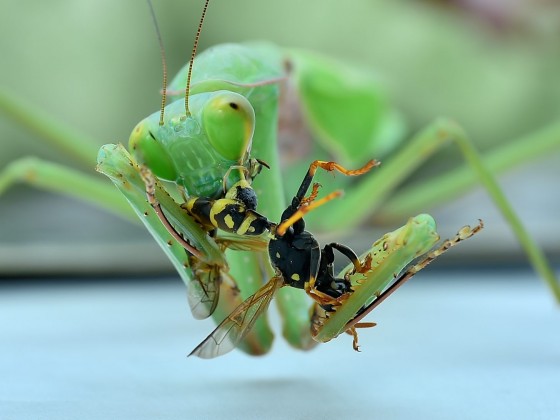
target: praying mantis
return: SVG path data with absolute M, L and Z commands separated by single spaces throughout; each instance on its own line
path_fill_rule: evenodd
M 457 142 L 472 167 L 505 213 L 533 257 L 541 273 L 553 284 L 553 276 L 531 240 L 524 234 L 521 226 L 514 216 L 499 190 L 489 171 L 483 165 L 460 127 L 446 120 L 442 120 L 423 131 L 393 156 L 384 160 L 384 164 L 380 169 L 376 177 L 372 177 L 354 188 L 345 188 L 347 193 L 344 200 L 337 200 L 328 206 L 328 218 L 323 215 L 313 220 L 313 214 L 309 214 L 309 222 L 314 225 L 314 229 L 336 226 L 339 230 L 350 229 L 374 211 L 377 206 L 384 201 L 395 187 L 421 162 L 416 158 L 425 155 L 451 139 Z M 271 171 L 266 171 L 255 179 L 255 189 L 264 209 L 262 212 L 272 219 L 277 221 L 280 212 L 284 207 L 279 169 L 279 160 L 273 151 L 275 128 L 269 128 L 268 144 L 265 146 L 256 141 L 252 151 L 254 156 L 261 158 L 271 166 Z M 342 91 L 350 92 L 350 86 L 345 86 L 348 72 L 345 65 L 340 66 L 319 57 L 301 52 L 293 52 L 290 56 L 294 64 L 291 76 L 300 80 L 304 79 L 306 70 L 312 73 L 328 64 L 332 65 L 326 73 L 340 83 L 330 94 L 335 94 Z M 92 182 L 86 181 L 75 192 L 96 201 L 100 197 L 105 197 L 104 206 L 125 214 L 129 214 L 127 206 L 110 187 L 100 182 Z M 262 44 L 254 48 L 260 49 L 263 60 L 270 60 L 268 65 L 276 72 L 272 75 L 254 74 L 254 81 L 269 80 L 284 76 L 286 70 L 282 63 L 284 52 L 275 47 Z M 345 164 L 352 164 L 354 159 L 359 159 L 354 154 L 355 150 L 365 151 L 362 143 L 351 143 L 343 140 L 335 141 L 328 138 L 321 143 L 331 154 L 340 155 Z M 62 168 L 39 164 L 33 166 L 33 171 L 46 169 L 37 182 L 48 184 L 50 179 L 57 188 L 65 189 L 57 177 L 64 179 L 68 177 Z M 219 60 L 219 54 L 226 56 L 226 52 L 217 53 L 218 49 L 213 52 L 215 56 L 200 54 L 195 63 L 195 81 L 197 71 L 205 66 L 205 59 L 211 65 Z M 390 106 L 384 105 L 385 109 L 376 128 L 380 133 L 384 132 L 378 127 L 396 125 Z M 305 335 L 298 332 L 290 342 L 299 342 L 299 347 L 313 344 Z M 293 295 L 289 299 L 293 308 L 306 308 L 306 303 Z M 210 249 L 215 260 L 222 264 L 223 255 L 219 247 Z M 266 125 L 266 120 L 275 121 L 273 110 L 266 118 L 262 115 L 256 115 L 257 122 Z M 238 251 L 232 251 L 228 260 L 231 266 L 230 273 L 236 273 L 234 254 Z M 375 85 L 371 90 L 361 85 L 357 90 L 376 97 Z M 349 109 L 347 105 L 353 103 L 350 93 L 348 102 L 340 103 L 342 110 Z M 16 180 L 31 169 L 20 167 L 20 173 L 15 175 Z M 262 343 L 266 341 L 263 336 L 269 337 L 270 333 L 262 333 L 261 337 L 252 341 Z M 242 284 L 237 284 L 244 294 L 253 289 Z M 273 109 L 278 105 L 276 98 L 265 103 Z M 291 325 L 297 325 L 292 321 L 300 315 L 285 315 Z M 268 84 L 262 87 L 273 91 L 278 88 L 278 84 Z M 143 197 L 143 184 L 138 182 L 138 197 Z M 325 122 L 326 126 L 325 130 L 340 131 L 339 127 L 331 127 Z M 82 145 L 73 145 L 82 152 L 90 155 Z M 250 350 L 254 352 L 266 351 L 267 345 L 261 345 L 260 349 Z M 161 230 L 156 234 L 161 238 L 167 238 L 165 231 Z M 225 312 L 229 312 L 230 308 L 215 312 L 223 317 Z M 368 140 L 368 135 L 357 135 L 358 140 Z M 373 153 L 375 142 L 368 142 L 368 146 L 373 148 L 367 151 Z M 233 296 L 222 301 L 227 302 L 237 302 Z M 304 324 L 293 330 L 300 331 L 309 326 Z M 256 269 L 251 277 L 260 277 L 260 272 Z M 349 214 L 351 208 L 352 217 L 341 218 L 340 215 Z M 158 221 L 154 220 L 153 227 L 159 230 Z M 255 327 L 256 335 L 265 328 Z M 313 87 L 306 94 L 313 98 Z M 114 165 L 106 159 L 102 161 L 108 166 Z M 104 158 L 108 157 L 110 149 L 105 149 Z M 354 117 L 359 120 L 365 119 L 357 113 Z M 313 125 L 321 127 L 320 118 Z M 236 281 L 241 282 L 238 275 L 232 274 Z M 238 49 L 253 48 L 244 46 L 234 46 Z M 224 295 L 231 294 L 231 290 L 226 288 Z M 200 236 L 199 243 L 205 242 L 204 236 Z M 303 92 L 307 88 L 303 83 L 300 88 Z M 308 109 L 306 113 L 308 117 L 313 112 Z M 371 191 L 375 191 L 379 194 L 373 197 Z M 179 254 L 184 251 L 178 249 L 175 251 Z M 3 181 L 8 178 L 5 171 Z M 118 155 L 122 149 L 115 149 Z M 313 104 L 309 104 L 308 108 L 313 108 Z M 135 175 L 131 174 L 129 178 L 133 179 Z M 279 301 L 283 300 L 280 294 Z M 273 194 L 272 198 L 266 197 Z M 388 128 L 385 132 L 391 132 Z M 119 167 L 120 163 L 114 163 Z M 382 97 L 379 102 L 383 103 Z M 269 180 L 275 178 L 274 182 Z

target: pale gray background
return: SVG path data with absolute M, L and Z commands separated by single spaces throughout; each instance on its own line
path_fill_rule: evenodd
M 213 329 L 211 322 L 194 321 L 188 313 L 183 285 L 177 280 L 158 280 L 137 284 L 111 283 L 61 284 L 54 287 L 3 287 L 0 296 L 0 419 L 20 419 L 283 419 L 338 418 L 369 419 L 554 419 L 560 415 L 560 335 L 558 331 L 560 312 L 541 283 L 527 270 L 454 272 L 437 270 L 420 274 L 369 317 L 380 325 L 361 334 L 362 353 L 353 352 L 349 335 L 305 353 L 291 349 L 278 337 L 270 354 L 256 359 L 236 351 L 213 361 L 185 358 L 189 351 Z

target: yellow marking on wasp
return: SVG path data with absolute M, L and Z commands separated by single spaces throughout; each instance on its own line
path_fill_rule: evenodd
M 279 258 L 282 256 L 278 253 L 280 252 L 276 252 L 276 257 Z
M 238 188 L 243 189 L 250 189 L 251 185 L 244 179 L 242 179 L 234 184 L 227 192 L 225 196 L 225 198 L 232 199 L 237 199 L 238 197 Z
M 216 219 L 216 215 L 220 214 L 221 212 L 225 211 L 226 207 L 231 202 L 228 200 L 217 200 L 212 206 L 210 210 L 209 219 L 213 226 L 218 227 L 218 223 Z
M 194 199 L 190 199 L 184 204 L 183 205 L 189 213 L 191 213 L 195 203 L 196 199 L 192 198 Z
M 236 232 L 237 234 L 242 235 L 246 234 L 251 225 L 256 218 L 255 215 L 251 214 L 246 214 L 246 215 L 243 221 L 239 227 Z
M 228 214 L 224 217 L 224 221 L 226 225 L 229 229 L 233 229 L 234 227 L 234 221 L 231 215 L 229 214 Z
M 300 279 L 300 278 L 299 274 L 295 273 L 291 276 L 291 279 L 295 281 L 299 281 Z

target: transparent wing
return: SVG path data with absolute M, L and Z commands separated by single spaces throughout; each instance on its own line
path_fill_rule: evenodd
M 250 330 L 258 318 L 268 307 L 275 293 L 284 283 L 282 277 L 275 276 L 254 294 L 248 298 L 240 305 L 201 343 L 188 355 L 208 359 L 220 356 L 234 349 Z
M 194 277 L 188 285 L 187 294 L 189 304 L 192 314 L 195 319 L 204 319 L 210 316 L 214 311 L 218 303 L 219 297 L 220 285 L 223 279 L 227 274 L 222 271 L 220 267 L 205 264 L 197 260 L 193 269 Z
M 230 284 L 236 290 L 236 282 L 222 267 L 205 263 L 191 256 L 189 263 L 192 269 L 192 280 L 189 282 L 187 292 L 189 305 L 191 309 L 192 314 L 195 319 L 204 319 L 210 316 L 214 312 L 219 300 L 220 286 L 224 281 Z M 238 238 L 230 236 L 226 238 L 217 238 L 216 241 L 221 247 L 235 250 L 256 251 L 266 250 L 268 243 L 267 239 L 259 237 L 250 238 L 252 237 Z
M 243 251 L 262 251 L 267 250 L 269 239 L 261 236 L 244 236 L 222 235 L 215 239 L 216 243 L 220 245 L 224 249 L 226 248 L 234 250 Z

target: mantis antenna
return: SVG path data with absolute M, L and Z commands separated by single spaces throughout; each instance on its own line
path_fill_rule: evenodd
M 191 115 L 189 108 L 189 97 L 191 81 L 193 64 L 196 53 L 203 24 L 207 10 L 210 0 L 206 0 L 203 9 L 201 17 L 196 34 L 188 70 L 186 85 L 185 96 L 185 105 L 186 117 Z
M 161 56 L 162 62 L 163 73 L 162 94 L 159 125 L 162 126 L 164 125 L 164 111 L 166 103 L 167 89 L 167 68 L 165 51 L 159 27 L 153 7 L 151 0 L 147 0 L 149 8 L 153 21 L 160 49 Z

